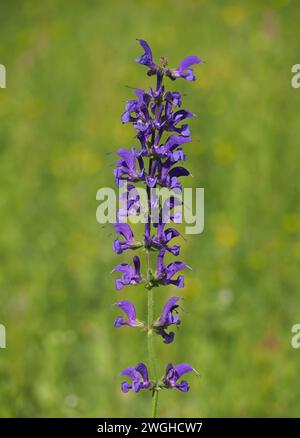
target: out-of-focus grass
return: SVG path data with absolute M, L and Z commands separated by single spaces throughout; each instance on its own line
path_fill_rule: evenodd
M 189 168 L 194 176 L 185 184 L 205 188 L 205 233 L 188 238 L 181 257 L 194 268 L 186 276 L 183 323 L 174 343 L 168 347 L 157 342 L 159 368 L 162 374 L 167 362 L 189 362 L 201 372 L 201 379 L 190 376 L 191 389 L 189 394 L 167 391 L 161 394 L 159 412 L 161 416 L 297 416 L 299 412 L 299 352 L 290 347 L 291 326 L 299 320 L 300 211 L 299 206 L 299 137 L 300 91 L 290 88 L 291 66 L 299 62 L 299 32 L 300 10 L 297 1 L 277 0 L 265 2 L 152 0 L 96 2 L 19 1 L 1 4 L 0 45 L 0 62 L 7 67 L 7 89 L 0 89 L 0 196 L 1 202 L 0 267 L 0 321 L 7 327 L 7 350 L 0 350 L 0 415 L 5 416 L 144 416 L 149 414 L 150 393 L 122 395 L 115 377 L 122 368 L 146 359 L 145 335 L 135 330 L 114 330 L 111 325 L 116 312 L 110 305 L 120 297 L 134 299 L 141 316 L 145 315 L 145 291 L 139 287 L 116 294 L 110 270 L 121 260 L 111 250 L 112 235 L 110 226 L 101 227 L 95 220 L 97 188 L 113 184 L 114 149 L 133 145 L 133 132 L 129 126 L 122 126 L 119 117 L 131 92 L 125 85 L 147 87 L 150 83 L 144 68 L 131 61 L 142 52 L 134 39 L 141 36 L 150 42 L 156 57 L 166 55 L 174 66 L 187 54 L 197 54 L 207 62 L 197 70 L 198 82 L 190 84 L 180 80 L 171 85 L 186 93 L 186 106 L 199 116 L 191 122 L 194 142 L 187 146 Z M 157 314 L 168 296 L 179 292 L 172 287 L 156 290 Z

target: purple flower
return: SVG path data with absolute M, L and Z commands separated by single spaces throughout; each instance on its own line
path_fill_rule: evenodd
M 177 69 L 174 69 L 168 72 L 169 75 L 171 79 L 175 79 L 181 77 L 189 81 L 194 81 L 195 77 L 193 69 L 189 68 L 191 66 L 197 64 L 198 64 L 202 61 L 196 56 L 187 56 L 189 57 L 184 58 L 182 62 L 179 65 Z
M 164 115 L 163 117 L 158 117 L 156 120 L 154 125 L 157 130 L 158 128 L 158 133 L 156 138 L 155 147 L 160 140 L 162 136 L 163 132 L 167 131 L 170 132 L 176 132 L 184 136 L 189 136 L 190 134 L 189 126 L 186 123 L 180 126 L 176 126 L 181 122 L 186 119 L 194 116 L 194 114 L 189 111 L 185 110 L 179 110 L 174 113 L 172 112 L 170 104 L 166 103 Z
M 138 99 L 136 100 L 128 100 L 125 107 L 125 112 L 122 114 L 121 119 L 123 123 L 134 122 L 138 121 L 138 116 L 143 117 L 148 116 L 149 118 L 148 107 L 152 96 L 143 90 L 135 88 L 134 91 Z
M 161 86 L 157 87 L 155 91 L 150 86 L 149 92 L 152 97 L 154 100 L 158 100 L 162 98 L 163 94 L 164 94 L 165 88 L 163 85 L 159 85 Z M 155 105 L 153 105 L 153 108 L 155 108 Z
M 150 137 L 151 133 L 149 132 L 142 131 L 138 131 L 136 135 L 136 137 L 139 141 L 141 145 L 141 155 L 144 156 L 148 156 L 149 152 L 147 147 L 148 141 Z
M 132 122 L 134 127 L 139 131 L 150 134 L 153 130 L 153 125 L 152 120 L 150 116 L 148 107 L 151 100 L 151 95 L 139 89 L 135 89 L 135 92 L 139 100 L 129 100 L 126 104 L 125 111 L 122 115 L 121 119 L 123 123 Z
M 115 280 L 115 285 L 117 290 L 121 290 L 124 286 L 130 285 L 134 285 L 138 284 L 141 280 L 142 279 L 140 271 L 140 260 L 138 256 L 134 256 L 133 259 L 133 264 L 134 266 L 127 264 L 118 264 L 114 270 L 115 272 L 119 272 L 123 275 L 122 276 L 120 280 L 119 278 Z
M 119 186 L 121 180 L 127 180 L 133 182 L 141 181 L 145 179 L 145 172 L 143 160 L 140 153 L 133 147 L 131 151 L 123 148 L 117 151 L 117 154 L 122 158 L 117 163 L 116 168 L 114 172 L 117 186 Z
M 171 162 L 175 163 L 179 161 L 184 161 L 186 157 L 182 149 L 181 144 L 187 143 L 191 141 L 191 136 L 186 136 L 173 134 L 169 136 L 165 143 L 158 146 L 153 146 L 152 150 L 153 154 L 158 156 L 162 158 L 168 158 Z
M 166 249 L 162 249 L 159 254 L 158 257 L 156 277 L 154 281 L 155 285 L 161 284 L 164 285 L 172 284 L 180 288 L 184 288 L 184 278 L 181 274 L 175 279 L 173 279 L 174 275 L 178 272 L 189 266 L 184 263 L 179 261 L 172 262 L 167 266 L 165 266 L 163 260 Z
M 120 327 L 124 325 L 127 325 L 133 327 L 140 327 L 144 326 L 144 323 L 138 320 L 137 321 L 135 306 L 130 301 L 126 300 L 122 300 L 114 304 L 118 307 L 122 310 L 123 310 L 127 317 L 126 321 L 122 316 L 118 316 L 115 321 L 114 324 L 115 327 Z
M 180 306 L 176 303 L 182 298 L 175 296 L 169 299 L 165 305 L 162 313 L 158 321 L 161 326 L 166 327 L 173 324 L 179 325 L 180 324 L 180 320 L 179 318 L 176 309 Z M 175 311 L 175 315 L 173 315 L 173 311 Z
M 164 96 L 164 100 L 165 100 L 167 105 L 168 103 L 171 110 L 173 104 L 174 107 L 180 107 L 182 103 L 181 99 L 181 95 L 180 93 L 175 91 L 176 92 L 167 91 Z M 170 112 L 166 110 L 167 114 L 168 113 Z
M 191 112 L 183 109 L 177 111 L 173 113 L 170 108 L 170 112 L 166 114 L 165 119 L 162 125 L 164 129 L 164 130 L 173 131 L 178 131 L 179 128 L 176 125 L 186 119 L 189 118 L 193 117 L 195 115 Z
M 133 367 L 129 367 L 125 369 L 119 374 L 131 378 L 132 383 L 124 382 L 121 384 L 121 388 L 122 392 L 127 393 L 131 389 L 137 393 L 142 389 L 146 389 L 150 388 L 151 384 L 149 380 L 147 367 L 144 363 L 140 363 Z
M 127 223 L 116 223 L 112 225 L 115 227 L 115 232 L 120 235 L 125 239 L 122 241 L 118 238 L 114 240 L 113 245 L 113 249 L 117 254 L 121 254 L 124 250 L 131 249 L 137 249 L 144 245 L 143 244 L 134 240 L 134 235 L 130 227 Z
M 171 189 L 181 189 L 181 184 L 178 179 L 178 178 L 182 176 L 187 176 L 191 174 L 189 172 L 185 167 L 181 166 L 172 167 L 174 163 L 173 163 L 171 159 L 169 158 L 161 165 L 158 181 L 161 186 L 170 188 Z
M 177 310 L 179 306 L 177 303 L 181 298 L 177 296 L 174 296 L 169 299 L 165 305 L 162 313 L 158 320 L 155 322 L 154 327 L 155 331 L 163 337 L 164 343 L 168 344 L 173 341 L 175 336 L 174 332 L 167 333 L 165 330 L 167 328 L 171 325 L 179 326 L 181 322 L 178 315 Z
M 153 60 L 152 52 L 150 47 L 146 41 L 142 39 L 137 39 L 144 50 L 144 52 L 140 58 L 135 59 L 135 62 L 142 64 L 150 68 L 150 69 L 154 69 L 156 66 Z
M 170 363 L 167 367 L 166 370 L 165 376 L 163 380 L 164 385 L 168 388 L 176 388 L 183 392 L 187 392 L 190 388 L 188 384 L 185 380 L 183 380 L 179 383 L 177 383 L 181 376 L 186 373 L 193 372 L 197 375 L 199 375 L 197 371 L 192 367 L 186 363 L 182 363 L 175 366 Z
M 151 166 L 149 170 L 149 174 L 146 178 L 146 183 L 148 187 L 153 188 L 156 186 L 157 181 L 158 177 L 156 176 L 155 176 L 158 166 L 158 165 L 157 161 L 154 161 Z
M 118 220 L 122 223 L 126 223 L 127 217 L 131 215 L 138 214 L 142 213 L 143 211 L 138 191 L 134 185 L 129 183 L 126 186 L 122 185 L 123 181 L 120 181 L 120 185 L 123 190 L 119 195 L 120 207 L 118 210 L 117 215 Z
M 160 250 L 164 248 L 171 253 L 176 256 L 180 253 L 180 246 L 178 245 L 169 246 L 168 243 L 174 238 L 180 235 L 180 234 L 177 230 L 173 228 L 169 228 L 165 229 L 164 228 L 166 224 L 164 223 L 159 223 L 157 226 L 157 233 L 150 237 L 146 233 L 144 238 L 145 246 L 148 247 Z
M 175 187 L 177 188 L 172 189 L 172 193 L 174 193 L 174 196 L 173 194 L 164 201 L 161 211 L 161 222 L 164 223 L 168 223 L 171 221 L 175 223 L 182 223 L 182 213 L 181 209 L 176 208 L 183 204 L 181 197 L 181 188 Z M 156 219 L 155 216 L 154 219 Z

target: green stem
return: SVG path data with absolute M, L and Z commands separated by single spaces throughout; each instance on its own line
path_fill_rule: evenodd
M 154 389 L 152 397 L 152 413 L 151 417 L 154 418 L 156 418 L 157 411 L 158 397 L 158 390 L 156 390 Z
M 152 418 L 156 417 L 158 399 L 157 380 L 157 374 L 155 354 L 154 350 L 153 333 L 153 328 L 152 330 L 154 319 L 154 309 L 153 290 L 149 288 L 148 292 L 148 329 L 147 333 L 149 364 L 150 372 L 151 376 L 153 376 L 155 381 L 155 385 L 153 389 L 152 402 Z M 150 254 L 151 253 L 147 252 L 147 257 L 148 273 L 151 269 L 150 262 Z
M 153 332 L 152 328 L 153 322 L 153 294 L 152 290 L 148 290 L 148 330 L 147 334 L 148 344 L 148 350 L 150 366 L 150 371 L 154 376 L 156 379 L 155 367 L 156 369 L 154 356 L 153 337 Z

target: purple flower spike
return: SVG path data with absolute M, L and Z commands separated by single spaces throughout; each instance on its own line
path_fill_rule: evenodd
M 185 58 L 184 58 L 182 62 L 179 64 L 178 68 L 171 71 L 171 78 L 174 79 L 181 77 L 189 81 L 194 81 L 195 77 L 193 69 L 189 68 L 191 66 L 197 64 L 198 64 L 202 61 L 196 56 L 189 56 Z
M 144 326 L 144 323 L 136 319 L 136 311 L 135 307 L 130 301 L 126 300 L 122 300 L 114 304 L 118 307 L 122 310 L 123 310 L 127 317 L 126 321 L 122 316 L 118 316 L 114 323 L 115 328 L 116 327 L 120 327 L 124 325 L 127 325 L 131 327 L 140 327 Z
M 115 319 L 114 326 L 140 327 L 147 332 L 150 364 L 154 363 L 153 350 L 153 337 L 157 334 L 161 336 L 165 345 L 173 342 L 175 335 L 171 328 L 181 324 L 178 312 L 181 298 L 177 296 L 171 297 L 165 304 L 159 317 L 153 321 L 150 305 L 154 298 L 152 289 L 159 286 L 174 285 L 180 288 L 184 288 L 184 277 L 179 273 L 188 266 L 180 261 L 171 261 L 167 266 L 164 259 L 165 253 L 177 257 L 180 252 L 180 244 L 175 240 L 180 234 L 176 228 L 168 224 L 183 223 L 181 214 L 183 203 L 182 196 L 182 177 L 189 176 L 189 171 L 181 164 L 186 160 L 185 145 L 191 141 L 189 119 L 195 115 L 182 107 L 182 96 L 179 91 L 167 91 L 164 81 L 167 76 L 172 80 L 183 78 L 190 82 L 195 80 L 193 66 L 202 62 L 197 56 L 189 56 L 183 59 L 177 68 L 170 68 L 167 58 L 161 57 L 158 63 L 154 61 L 151 48 L 145 40 L 138 39 L 142 51 L 141 56 L 135 59 L 136 63 L 146 66 L 147 76 L 154 76 L 156 80 L 147 90 L 133 88 L 135 96 L 126 102 L 124 111 L 121 117 L 122 124 L 130 123 L 135 131 L 135 138 L 139 144 L 139 148 L 123 149 L 116 150 L 119 157 L 114 170 L 116 185 L 124 190 L 119 195 L 119 203 L 116 222 L 114 226 L 116 235 L 113 245 L 114 252 L 121 255 L 124 251 L 143 248 L 146 258 L 142 277 L 139 257 L 134 256 L 132 262 L 118 264 L 113 271 L 121 273 L 115 280 L 116 289 L 120 290 L 129 285 L 136 285 L 142 282 L 147 290 L 148 308 L 147 324 L 137 319 L 135 306 L 131 301 L 121 300 L 114 304 L 123 312 Z M 176 388 L 183 392 L 189 391 L 189 384 L 181 376 L 192 371 L 198 374 L 190 365 L 183 363 L 176 365 L 168 364 L 164 378 L 158 380 L 156 375 L 149 377 L 146 365 L 140 363 L 133 367 L 126 368 L 119 374 L 128 377 L 122 384 L 121 389 L 125 394 L 130 390 L 138 392 L 142 389 L 151 389 L 153 397 L 153 417 L 156 413 L 158 389 Z M 132 216 L 139 216 L 144 224 L 144 234 L 137 239 L 137 231 L 126 222 Z M 162 196 L 161 189 L 173 189 L 166 198 Z M 152 269 L 151 254 L 156 260 L 156 270 Z M 143 193 L 139 190 L 140 186 L 147 190 Z
M 177 383 L 180 378 L 182 375 L 190 372 L 194 372 L 195 374 L 199 376 L 198 372 L 192 367 L 186 363 L 182 363 L 175 366 L 171 364 L 168 365 L 166 369 L 165 378 L 164 376 L 163 383 L 169 388 L 176 388 L 183 392 L 187 392 L 190 388 L 188 384 L 185 380 L 183 380 L 179 383 Z
M 138 284 L 141 280 L 142 279 L 140 271 L 140 260 L 138 256 L 134 256 L 133 261 L 134 267 L 131 266 L 133 265 L 125 264 L 118 264 L 114 270 L 116 272 L 120 272 L 122 275 L 121 279 L 116 279 L 115 282 L 116 288 L 117 290 L 121 290 L 124 286 L 130 285 L 134 285 Z
M 148 371 L 146 365 L 142 363 L 138 363 L 135 367 L 129 367 L 125 369 L 119 374 L 131 378 L 132 383 L 124 382 L 122 383 L 121 388 L 122 392 L 127 393 L 131 388 L 134 392 L 138 392 L 142 389 L 148 389 L 151 385 L 148 375 Z
M 177 308 L 180 306 L 176 303 L 181 299 L 177 295 L 168 300 L 164 307 L 163 311 L 159 319 L 154 323 L 154 329 L 157 333 L 163 337 L 164 343 L 169 344 L 173 341 L 175 336 L 174 332 L 166 333 L 165 329 L 174 324 L 178 326 L 181 322 L 177 313 Z M 175 312 L 175 314 L 172 313 Z

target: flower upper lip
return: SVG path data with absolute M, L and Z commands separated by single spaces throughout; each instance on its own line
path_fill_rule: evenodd
M 143 327 L 144 323 L 140 321 L 136 318 L 136 310 L 134 304 L 127 300 L 118 301 L 118 302 L 114 304 L 126 314 L 127 318 L 127 320 L 125 320 L 122 316 L 118 316 L 115 321 L 114 324 L 115 327 L 120 327 L 124 325 L 127 325 L 133 327 Z

